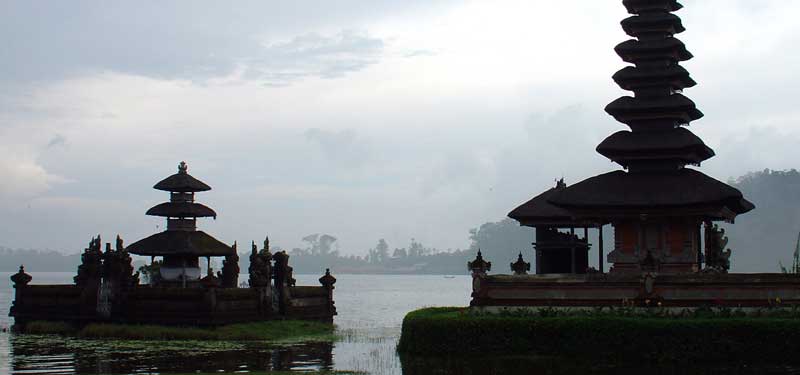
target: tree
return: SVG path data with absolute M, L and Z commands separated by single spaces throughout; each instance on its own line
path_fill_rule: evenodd
M 408 256 L 407 252 L 405 248 L 396 248 L 393 253 L 393 258 L 405 258 Z
M 309 254 L 314 255 L 326 255 L 330 254 L 334 243 L 337 241 L 337 238 L 328 234 L 324 234 L 314 233 L 316 234 L 307 235 L 301 239 L 309 244 L 307 250 Z
M 776 262 L 781 260 L 783 264 L 790 264 L 793 260 L 787 259 L 790 253 L 785 250 L 795 244 L 800 223 L 800 174 L 796 169 L 780 171 L 767 169 L 749 173 L 733 181 L 732 185 L 740 190 L 746 199 L 754 203 L 756 208 L 752 211 L 737 217 L 735 225 L 720 224 L 726 231 L 733 254 L 732 259 L 732 271 L 737 272 L 761 272 L 773 269 Z
M 420 257 L 424 256 L 425 252 L 425 250 L 422 244 L 418 242 L 413 238 L 412 238 L 408 249 L 408 253 L 409 257 Z
M 534 239 L 534 228 L 522 227 L 514 220 L 507 218 L 498 222 L 490 222 L 482 224 L 480 227 L 470 230 L 470 251 L 474 253 L 480 248 L 484 257 L 489 260 L 506 261 L 511 261 L 515 259 L 520 251 L 525 252 L 532 248 L 532 243 Z
M 381 238 L 375 248 L 376 253 L 379 258 L 379 262 L 382 262 L 388 259 L 389 255 L 389 246 L 385 240 Z

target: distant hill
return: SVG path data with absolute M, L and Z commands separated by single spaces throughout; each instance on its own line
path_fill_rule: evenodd
M 292 249 L 290 262 L 296 273 L 321 274 L 326 267 L 337 273 L 411 274 L 466 274 L 466 261 L 473 259 L 478 248 L 482 250 L 485 257 L 496 264 L 496 273 L 509 272 L 507 266 L 521 250 L 528 261 L 532 261 L 531 244 L 534 240 L 534 229 L 520 226 L 510 218 L 496 222 L 489 222 L 469 231 L 471 242 L 461 250 L 443 251 L 426 247 L 412 239 L 406 247 L 393 249 L 383 240 L 379 240 L 374 248 L 365 250 L 364 256 L 342 255 L 335 248 L 336 237 L 325 234 L 314 234 L 303 238 L 309 245 L 304 249 Z M 744 196 L 756 205 L 756 209 L 739 217 L 735 224 L 724 224 L 730 241 L 729 246 L 732 250 L 732 271 L 737 272 L 779 272 L 779 262 L 789 266 L 800 229 L 800 173 L 796 170 L 776 171 L 768 170 L 753 172 L 728 182 L 743 192 Z M 15 272 L 22 263 L 29 272 L 75 272 L 80 262 L 80 254 L 64 255 L 52 250 L 16 250 L 0 247 L 0 272 Z M 246 274 L 249 264 L 249 252 L 240 255 L 240 271 Z M 144 258 L 135 257 L 135 269 L 142 265 Z M 606 235 L 611 238 L 610 227 Z
M 776 171 L 767 169 L 762 171 L 749 173 L 729 183 L 741 190 L 745 197 L 756 205 L 756 209 L 737 218 L 735 224 L 725 226 L 729 241 L 729 246 L 732 250 L 732 269 L 736 272 L 779 272 L 778 262 L 782 261 L 784 265 L 791 265 L 792 254 L 800 231 L 800 173 L 796 170 Z
M 21 249 L 14 250 L 0 246 L 0 272 L 14 272 L 18 270 L 20 265 L 24 265 L 27 271 L 32 272 L 64 272 L 75 271 L 80 263 L 80 254 L 65 255 L 56 251 L 48 250 L 43 250 Z

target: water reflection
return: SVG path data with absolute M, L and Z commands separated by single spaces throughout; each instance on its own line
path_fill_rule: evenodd
M 49 336 L 15 335 L 0 332 L 0 374 L 46 374 L 169 373 L 327 370 L 354 371 L 362 373 L 386 375 L 482 374 L 672 374 L 681 375 L 704 374 L 800 374 L 797 367 L 732 365 L 727 363 L 704 365 L 643 364 L 632 358 L 631 363 L 608 365 L 580 362 L 580 358 L 559 359 L 538 357 L 495 357 L 440 358 L 398 356 L 395 351 L 403 316 L 409 311 L 425 306 L 452 306 L 465 305 L 469 299 L 470 277 L 445 278 L 438 276 L 415 276 L 337 275 L 336 301 L 339 313 L 335 320 L 339 339 L 335 342 L 276 347 L 254 342 L 156 342 L 109 340 L 90 340 Z M 13 291 L 6 275 L 0 274 L 0 308 L 10 306 Z M 71 283 L 72 273 L 34 275 L 34 279 L 44 283 Z M 296 275 L 299 284 L 313 285 L 319 275 Z M 0 314 L 0 327 L 9 325 L 10 321 L 4 314 Z M 795 353 L 787 353 L 788 359 Z
M 332 343 L 309 343 L 277 347 L 254 343 L 186 342 L 127 341 L 107 340 L 85 340 L 46 335 L 13 335 L 10 339 L 12 355 L 11 374 L 83 374 L 180 373 L 207 372 L 329 370 L 333 368 Z
M 341 370 L 369 374 L 434 375 L 450 374 L 479 375 L 512 374 L 668 374 L 682 375 L 705 374 L 800 374 L 800 369 L 795 367 L 733 364 L 644 364 L 633 358 L 630 363 L 603 364 L 583 361 L 579 358 L 565 358 L 526 356 L 500 356 L 436 357 L 397 355 L 394 349 L 398 340 L 392 335 L 383 337 L 350 333 L 335 343 L 308 343 L 278 347 L 255 343 L 213 342 L 166 342 L 75 339 L 49 335 L 10 335 L 8 342 L 11 348 L 10 374 L 147 374 L 236 372 L 309 371 Z

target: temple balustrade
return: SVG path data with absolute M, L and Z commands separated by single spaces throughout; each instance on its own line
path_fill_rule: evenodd
M 9 315 L 15 318 L 16 325 L 21 328 L 30 321 L 62 321 L 78 325 L 100 322 L 116 323 L 194 326 L 211 326 L 276 319 L 299 319 L 331 322 L 336 311 L 333 299 L 333 291 L 336 280 L 328 270 L 319 280 L 320 286 L 296 286 L 286 252 L 275 253 L 280 262 L 271 267 L 267 250 L 262 252 L 262 272 L 273 275 L 275 279 L 253 284 L 249 287 L 223 287 L 211 273 L 199 283 L 186 287 L 171 283 L 152 285 L 138 285 L 138 274 L 130 274 L 133 267 L 126 267 L 126 272 L 110 272 L 120 267 L 120 258 L 131 264 L 121 245 L 116 252 L 108 246 L 106 253 L 98 253 L 100 239 L 93 239 L 85 256 L 74 285 L 31 285 L 32 278 L 23 268 L 11 277 L 15 290 L 15 296 Z

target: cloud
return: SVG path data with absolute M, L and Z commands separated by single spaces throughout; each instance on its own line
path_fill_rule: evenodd
M 66 144 L 66 137 L 60 134 L 56 134 L 48 143 L 46 147 L 51 148 L 59 146 L 65 146 Z
M 413 49 L 415 50 L 410 50 L 403 53 L 402 56 L 406 58 L 421 57 L 426 57 L 435 56 L 440 53 L 438 52 L 433 50 L 425 49 Z
M 333 28 L 323 27 L 333 19 L 361 18 L 337 4 L 324 3 L 311 5 L 315 12 L 308 12 L 302 5 L 254 1 L 241 3 L 234 7 L 207 1 L 193 2 L 191 8 L 178 1 L 159 4 L 116 4 L 80 0 L 46 7 L 28 3 L 0 3 L 0 43 L 5 53 L 0 61 L 0 82 L 25 84 L 87 76 L 108 72 L 137 75 L 166 80 L 185 79 L 200 83 L 238 73 L 243 67 L 246 78 L 263 80 L 268 85 L 285 85 L 306 77 L 336 78 L 353 71 L 357 71 L 377 61 L 383 48 L 383 40 L 355 31 L 333 31 L 360 27 L 350 21 Z M 267 40 L 289 40 L 282 42 L 263 43 Z
M 315 128 L 306 130 L 305 135 L 306 139 L 314 143 L 318 144 L 321 149 L 327 158 L 345 167 L 355 167 L 360 166 L 367 160 L 370 153 L 368 142 L 359 138 L 354 130 L 350 129 L 338 130 L 326 130 Z
M 27 199 L 34 197 L 47 191 L 55 184 L 66 182 L 64 178 L 50 173 L 32 159 L 26 156 L 16 155 L 12 152 L 4 152 L 0 154 L 0 176 L 3 176 L 3 182 L 0 186 L 0 202 L 11 203 L 20 199 Z
M 384 47 L 384 42 L 380 39 L 371 37 L 366 34 L 353 31 L 344 31 L 332 36 L 324 36 L 316 33 L 312 33 L 296 37 L 287 42 L 275 43 L 266 46 L 260 53 L 261 57 L 248 59 L 244 62 L 245 68 L 244 78 L 261 81 L 272 86 L 281 86 L 310 77 L 317 77 L 327 79 L 339 78 L 348 73 L 359 71 L 379 61 Z

